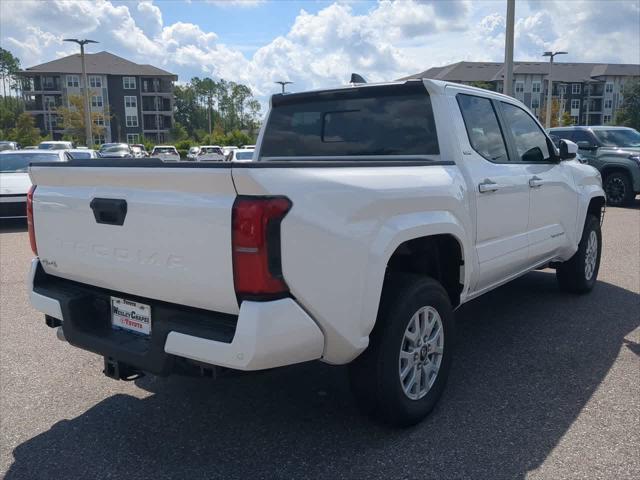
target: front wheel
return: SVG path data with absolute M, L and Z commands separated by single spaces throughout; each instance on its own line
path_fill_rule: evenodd
M 450 367 L 454 333 L 454 319 L 452 307 L 447 293 L 439 283 L 432 278 L 408 276 L 389 280 L 384 291 L 376 326 L 370 337 L 370 344 L 366 351 L 350 365 L 350 378 L 355 397 L 363 410 L 386 423 L 398 426 L 407 426 L 417 423 L 432 410 L 443 391 Z
M 557 279 L 561 288 L 566 291 L 573 293 L 586 293 L 592 290 L 596 281 L 599 269 L 602 246 L 602 239 L 599 219 L 593 215 L 588 215 L 585 224 L 581 240 L 579 244 L 578 250 L 573 257 L 559 266 L 556 271 Z
M 635 197 L 631 180 L 628 174 L 621 171 L 616 171 L 606 176 L 603 183 L 603 188 L 606 194 L 608 206 L 622 206 L 629 205 Z

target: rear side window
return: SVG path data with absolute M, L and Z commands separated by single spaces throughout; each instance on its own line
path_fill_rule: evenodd
M 290 157 L 324 157 L 391 155 L 434 155 L 439 153 L 438 143 L 430 98 L 423 84 L 356 88 L 337 91 L 295 95 L 274 98 L 273 105 L 263 139 L 260 158 L 267 159 L 271 158 L 286 159 Z
M 490 100 L 486 98 L 462 94 L 458 94 L 457 99 L 464 121 L 471 147 L 486 159 L 493 162 L 500 163 L 509 161 L 504 139 L 494 109 Z

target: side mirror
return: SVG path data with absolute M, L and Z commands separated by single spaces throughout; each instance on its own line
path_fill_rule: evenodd
M 566 160 L 576 158 L 577 153 L 579 148 L 577 144 L 569 140 L 561 139 L 559 143 L 559 147 L 560 157 L 561 160 Z
M 593 150 L 597 149 L 597 146 L 594 145 L 588 141 L 582 140 L 584 141 L 578 141 L 577 144 L 578 148 L 584 150 Z

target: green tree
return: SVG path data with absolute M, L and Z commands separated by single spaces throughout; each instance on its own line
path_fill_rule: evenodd
M 85 119 L 84 100 L 82 96 L 78 95 L 72 95 L 68 97 L 69 107 L 58 107 L 56 110 L 57 115 L 61 117 L 65 135 L 69 136 L 77 143 L 87 145 L 87 141 L 85 131 Z M 92 134 L 95 136 L 104 134 L 106 119 L 110 117 L 108 110 L 105 110 L 104 113 L 95 112 L 91 112 L 90 116 L 92 123 Z M 98 122 L 102 116 L 103 118 L 102 126 Z
M 634 82 L 625 84 L 624 95 L 624 102 L 621 108 L 617 111 L 615 121 L 616 124 L 633 128 L 640 131 L 640 84 L 639 80 Z
M 562 114 L 561 121 L 561 126 L 568 126 L 572 125 L 572 119 L 569 112 L 567 111 L 566 111 Z
M 24 102 L 20 99 L 16 99 L 16 101 L 8 102 L 10 103 L 4 102 L 0 103 L 0 130 L 6 134 L 0 136 L 2 139 L 11 129 L 15 127 L 19 116 L 24 110 Z
M 15 80 L 17 72 L 20 70 L 20 60 L 10 52 L 0 47 L 0 78 L 2 82 L 4 101 L 5 105 L 7 102 L 6 85 L 8 81 L 11 89 Z
M 487 90 L 494 91 L 496 90 L 495 86 L 491 83 L 482 81 L 471 81 L 473 82 L 469 82 L 469 85 L 477 88 L 481 88 Z
M 40 131 L 35 125 L 33 116 L 25 112 L 18 116 L 15 128 L 11 129 L 9 136 L 13 141 L 17 141 L 23 145 L 34 145 L 40 142 Z
M 188 134 L 186 130 L 182 125 L 182 124 L 176 121 L 170 130 L 170 137 L 172 141 L 177 142 L 185 140 L 188 138 Z

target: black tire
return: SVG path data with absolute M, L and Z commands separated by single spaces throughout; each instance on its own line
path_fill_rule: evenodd
M 602 247 L 602 237 L 599 219 L 593 215 L 589 214 L 586 219 L 584 228 L 580 243 L 577 251 L 572 258 L 562 264 L 556 269 L 556 274 L 559 285 L 562 290 L 573 293 L 586 293 L 592 290 L 596 282 L 599 269 Z M 595 265 L 593 269 L 588 271 L 586 267 L 587 259 L 587 251 L 592 232 L 595 232 L 595 237 L 597 240 L 597 252 L 595 258 Z M 588 276 L 589 271 L 592 273 Z
M 626 172 L 620 171 L 615 171 L 606 176 L 603 183 L 603 188 L 605 191 L 607 199 L 607 205 L 617 207 L 630 205 L 635 198 L 635 194 L 630 176 Z
M 454 342 L 454 315 L 450 300 L 444 288 L 435 280 L 429 277 L 409 276 L 400 276 L 388 279 L 385 285 L 375 328 L 371 334 L 369 347 L 350 365 L 349 372 L 353 392 L 358 404 L 364 412 L 385 423 L 397 426 L 410 426 L 422 420 L 434 407 L 442 393 L 446 383 L 450 367 Z M 424 306 L 431 306 L 439 315 L 443 331 L 442 358 L 432 386 L 422 398 L 413 400 L 405 393 L 400 378 L 400 354 L 406 329 L 413 315 Z

